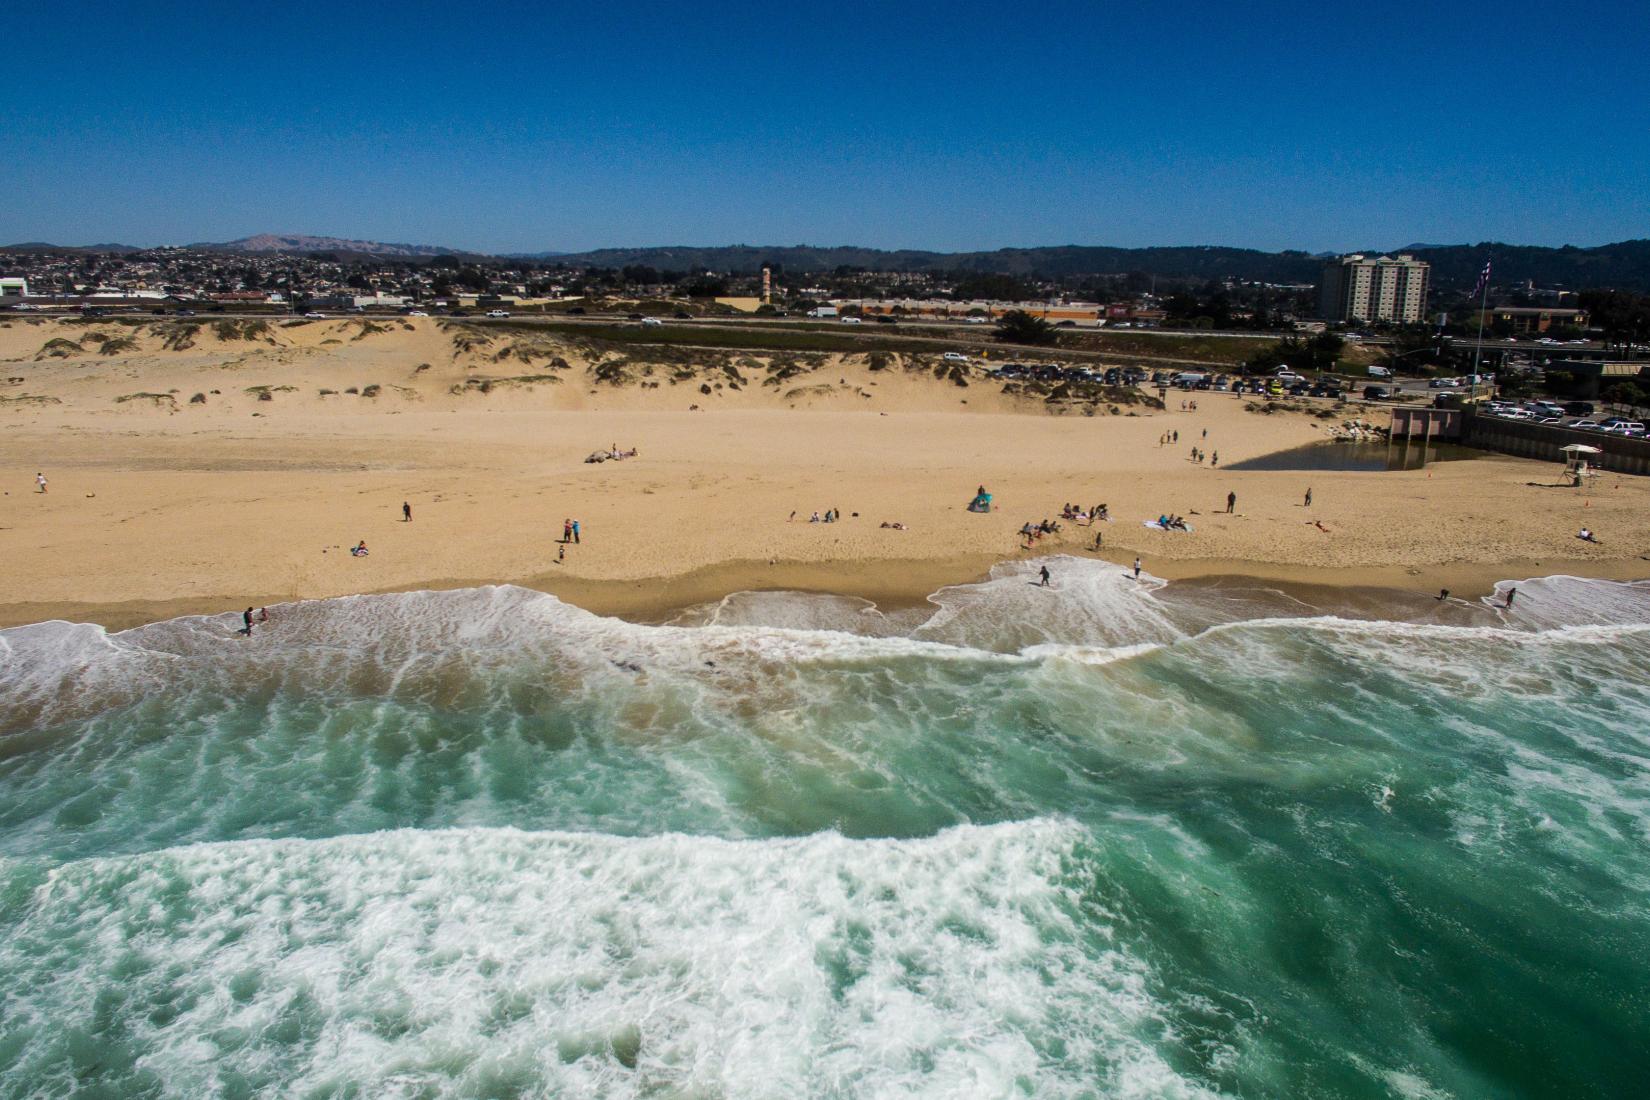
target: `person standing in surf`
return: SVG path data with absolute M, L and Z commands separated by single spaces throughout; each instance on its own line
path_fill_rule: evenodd
M 1051 577 L 1049 569 L 1045 565 L 1040 568 L 1040 587 L 1050 587 Z
M 1141 572 L 1142 564 L 1141 560 L 1138 556 L 1134 559 L 1133 566 L 1133 577 L 1138 580 Z
M 249 605 L 243 613 L 243 629 L 239 632 L 249 637 L 253 634 L 253 618 L 254 608 Z

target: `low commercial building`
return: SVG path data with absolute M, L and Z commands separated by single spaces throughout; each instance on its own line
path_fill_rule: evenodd
M 28 285 L 26 279 L 21 277 L 6 277 L 0 276 L 0 297 L 27 297 L 29 293 Z
M 1495 307 L 1484 311 L 1484 323 L 1487 328 L 1510 331 L 1517 334 L 1532 333 L 1544 333 L 1555 327 L 1583 329 L 1589 322 L 1589 315 L 1586 310 L 1570 308 L 1507 307 Z
M 1567 358 L 1548 361 L 1544 368 L 1550 375 L 1555 372 L 1566 372 L 1574 376 L 1578 384 L 1575 390 L 1577 396 L 1592 399 L 1598 398 L 1604 389 L 1617 382 L 1640 379 L 1650 382 L 1650 360 L 1616 360 Z

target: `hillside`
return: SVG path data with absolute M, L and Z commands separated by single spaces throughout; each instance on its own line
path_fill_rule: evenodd
M 330 252 L 369 256 L 416 258 L 447 254 L 460 254 L 464 251 L 437 246 L 381 242 L 320 236 L 271 234 L 265 233 L 221 243 L 199 243 L 189 247 L 205 250 L 258 253 L 269 252 Z
M 1272 252 L 1216 246 L 1125 248 L 1074 245 L 955 253 L 907 250 L 889 251 L 856 247 L 759 246 L 740 245 L 724 247 L 679 246 L 598 250 L 553 257 L 571 267 L 644 265 L 666 270 L 703 270 L 752 275 L 765 265 L 791 272 L 820 272 L 844 267 L 876 272 L 913 271 L 992 273 L 1049 277 L 1137 272 L 1172 278 L 1212 279 L 1225 277 L 1288 284 L 1311 284 L 1319 278 L 1323 258 L 1299 251 Z M 1470 289 L 1486 258 L 1493 260 L 1497 285 L 1533 280 L 1538 284 L 1574 288 L 1603 287 L 1650 292 L 1650 240 L 1633 240 L 1589 248 L 1526 246 L 1489 242 L 1472 245 L 1419 246 L 1406 249 L 1434 265 L 1433 284 L 1439 289 Z M 1397 250 L 1367 249 L 1371 253 Z

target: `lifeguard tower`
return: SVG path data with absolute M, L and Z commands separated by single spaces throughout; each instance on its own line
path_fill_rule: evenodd
M 1568 444 L 1561 449 L 1565 457 L 1565 475 L 1572 486 L 1581 487 L 1584 478 L 1598 476 L 1598 471 L 1591 466 L 1591 457 L 1603 453 L 1599 447 L 1583 444 Z

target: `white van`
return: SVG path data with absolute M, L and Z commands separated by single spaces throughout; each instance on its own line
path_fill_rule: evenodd
M 1379 378 L 1393 378 L 1393 373 L 1390 367 L 1376 365 L 1371 365 L 1366 368 L 1367 376 Z

